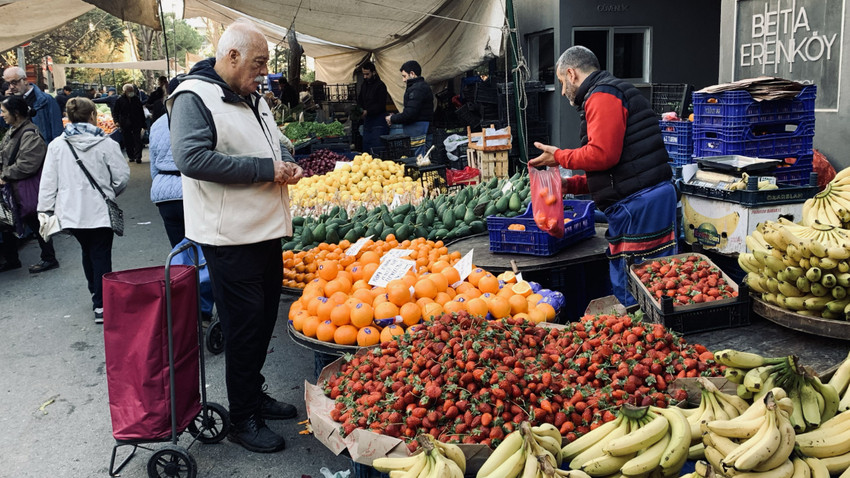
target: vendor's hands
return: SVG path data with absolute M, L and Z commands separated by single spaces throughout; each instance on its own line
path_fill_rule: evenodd
M 289 177 L 286 183 L 291 185 L 296 184 L 299 180 L 303 178 L 303 170 L 300 166 L 295 163 L 288 162 L 283 164 L 288 165 L 289 173 Z
M 535 142 L 534 146 L 544 152 L 542 154 L 529 160 L 528 164 L 529 166 L 538 167 L 555 166 L 559 165 L 554 156 L 555 151 L 557 151 L 557 147 L 549 145 L 545 145 L 539 142 Z
M 391 115 L 387 115 L 385 118 L 388 126 L 392 126 L 391 117 Z

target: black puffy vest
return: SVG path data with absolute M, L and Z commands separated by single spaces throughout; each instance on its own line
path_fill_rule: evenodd
M 606 92 L 614 94 L 622 99 L 628 110 L 627 122 L 623 146 L 619 161 L 613 168 L 605 171 L 587 171 L 586 175 L 588 188 L 598 208 L 603 211 L 615 203 L 641 190 L 672 179 L 672 170 L 669 164 L 669 157 L 664 145 L 657 116 L 651 108 L 649 101 L 631 84 L 615 77 L 606 71 L 596 71 L 586 78 L 577 92 L 575 103 L 581 118 L 581 146 L 588 144 L 587 127 L 584 106 L 586 99 L 595 92 Z

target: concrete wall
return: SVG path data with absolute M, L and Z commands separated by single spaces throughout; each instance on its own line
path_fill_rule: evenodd
M 824 153 L 837 170 L 850 166 L 850 157 L 845 152 L 847 139 L 850 135 L 850 75 L 847 64 L 850 59 L 845 52 L 850 46 L 850 39 L 847 34 L 850 16 L 846 0 L 722 0 L 722 30 L 720 48 L 720 81 L 724 82 L 756 76 L 762 74 L 800 81 L 811 81 L 818 86 L 814 147 Z M 795 52 L 791 45 L 803 48 Z M 826 45 L 826 50 L 822 52 L 821 45 Z

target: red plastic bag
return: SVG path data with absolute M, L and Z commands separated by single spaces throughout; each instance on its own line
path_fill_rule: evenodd
M 813 171 L 818 174 L 818 185 L 820 190 L 823 190 L 830 181 L 832 181 L 836 174 L 836 171 L 825 156 L 818 150 L 814 148 L 813 163 Z
M 460 183 L 464 183 L 469 182 L 474 179 L 476 183 L 480 173 L 478 169 L 467 166 L 462 170 L 457 170 L 449 169 L 446 171 L 447 177 L 447 184 L 450 186 Z
M 560 171 L 558 167 L 549 167 L 543 171 L 533 167 L 529 167 L 530 185 L 530 192 L 532 199 L 532 206 L 535 222 L 540 229 L 557 238 L 562 238 L 564 234 L 564 211 L 563 207 Z

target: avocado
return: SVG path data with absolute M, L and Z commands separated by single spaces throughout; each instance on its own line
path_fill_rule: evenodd
M 297 216 L 293 218 L 292 221 L 293 226 L 303 226 L 305 219 L 306 218 L 299 216 Z
M 326 228 L 324 224 L 320 224 L 314 228 L 312 232 L 313 234 L 313 241 L 320 242 L 324 242 L 326 235 Z
M 428 225 L 433 224 L 436 215 L 435 210 L 434 208 L 428 208 L 425 213 Z M 424 222 L 423 225 L 425 225 Z
M 301 236 L 301 240 L 302 244 L 308 244 L 313 242 L 313 234 L 310 228 L 305 227 L 303 231 Z
M 428 231 L 425 227 L 421 225 L 417 225 L 414 230 L 414 233 L 415 237 L 425 237 L 429 236 Z
M 496 209 L 497 209 L 499 213 L 505 213 L 508 209 L 508 205 L 509 197 L 507 196 L 503 196 L 503 197 L 499 199 L 496 203 Z
M 475 208 L 471 207 L 468 207 L 470 208 L 467 208 L 463 219 L 464 223 L 468 225 L 477 218 L 473 210 Z
M 483 221 L 479 220 L 475 220 L 468 224 L 473 234 L 475 234 L 483 232 L 487 230 L 487 228 Z
M 484 214 L 485 217 L 493 216 L 499 213 L 495 203 L 490 203 L 487 207 Z
M 295 245 L 297 244 L 296 241 L 290 241 L 288 242 L 287 242 L 282 245 L 282 249 L 283 251 L 294 250 Z
M 515 191 L 510 197 L 508 206 L 511 211 L 518 212 L 521 207 L 521 200 L 519 194 Z
M 437 229 L 431 229 L 427 236 L 427 240 L 433 241 L 436 240 L 438 231 Z
M 357 241 L 356 240 L 360 238 L 357 236 L 356 231 L 355 229 L 351 229 L 345 234 L 344 239 L 352 243 Z
M 404 224 L 396 230 L 395 236 L 398 241 L 403 241 L 409 239 L 410 233 L 411 233 L 411 229 L 409 225 Z
M 492 190 L 493 189 L 497 186 L 498 182 L 498 178 L 496 177 L 492 177 L 487 183 L 487 188 Z
M 329 217 L 331 218 L 336 217 L 339 213 L 340 209 L 339 206 L 333 206 L 333 207 L 329 213 L 328 214 Z
M 323 242 L 326 242 L 330 244 L 337 244 L 340 242 L 340 238 L 338 233 L 336 229 L 332 228 L 328 230 L 325 241 Z
M 392 227 L 395 223 L 395 222 L 392 216 L 388 213 L 385 213 L 381 215 L 383 223 L 386 226 Z
M 458 227 L 453 231 L 455 236 L 456 237 L 465 237 L 471 235 L 472 232 L 470 227 L 466 225 L 462 225 Z
M 447 209 L 443 214 L 443 225 L 448 229 L 454 228 L 455 224 L 455 216 L 453 210 Z
M 445 229 L 446 228 L 442 228 L 437 230 L 436 229 L 436 233 L 435 237 L 438 239 L 442 239 L 446 237 L 449 233 L 449 230 Z

